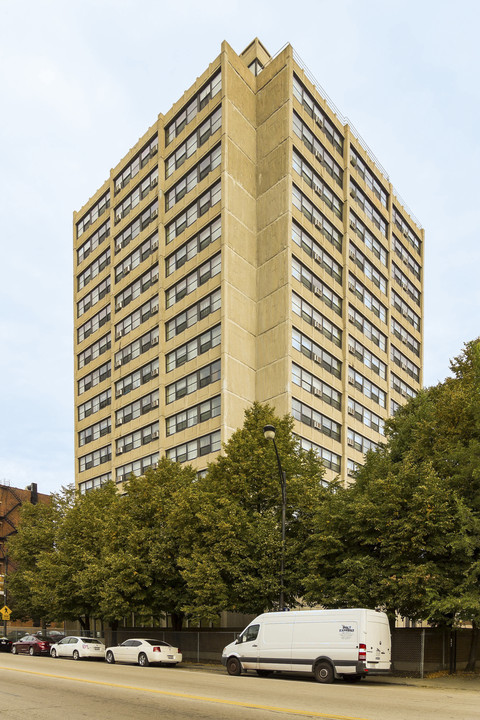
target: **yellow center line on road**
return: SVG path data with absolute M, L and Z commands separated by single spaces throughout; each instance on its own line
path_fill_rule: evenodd
M 236 701 L 198 695 L 142 687 L 87 679 L 40 672 L 0 666 L 0 669 L 5 670 L 38 676 L 84 683 L 107 687 L 138 691 L 165 696 L 201 701 L 238 707 L 243 707 L 252 709 L 273 711 L 278 713 L 293 714 L 316 718 L 322 718 L 326 720 L 370 720 L 356 716 L 337 715 L 329 713 L 320 713 L 313 711 L 302 710 L 277 706 L 262 705 L 251 702 Z

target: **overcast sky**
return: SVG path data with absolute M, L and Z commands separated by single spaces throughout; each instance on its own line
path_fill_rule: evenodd
M 161 112 L 166 112 L 216 56 L 224 38 L 239 54 L 256 35 L 273 55 L 289 41 L 341 112 L 350 119 L 388 173 L 396 189 L 426 230 L 424 382 L 431 386 L 449 375 L 449 362 L 479 331 L 480 284 L 479 213 L 476 195 L 480 165 L 478 137 L 480 96 L 478 23 L 480 4 L 475 0 L 377 0 L 178 0 L 0 0 L 0 236 L 1 240 L 0 287 L 0 478 L 19 488 L 36 481 L 41 492 L 51 492 L 73 481 L 73 388 L 72 211 L 81 207 Z

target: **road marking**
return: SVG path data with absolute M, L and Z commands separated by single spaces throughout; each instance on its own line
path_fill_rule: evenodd
M 321 713 L 277 706 L 262 705 L 250 702 L 236 701 L 205 696 L 182 693 L 122 684 L 65 676 L 54 674 L 0 666 L 0 669 L 32 675 L 65 680 L 90 684 L 101 686 L 145 692 L 165 696 L 202 701 L 230 706 L 250 708 L 250 709 L 265 710 L 286 714 L 294 714 L 309 717 L 318 718 L 322 718 L 326 720 L 370 720 L 356 716 L 335 715 L 330 713 Z

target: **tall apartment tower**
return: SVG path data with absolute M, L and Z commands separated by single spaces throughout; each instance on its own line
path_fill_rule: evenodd
M 74 216 L 76 484 L 84 492 L 112 478 L 119 484 L 132 472 L 141 474 L 164 454 L 203 471 L 244 419 L 244 410 L 255 401 L 272 404 L 279 414 L 292 413 L 302 446 L 316 450 L 325 462 L 327 480 L 339 475 L 346 481 L 367 451 L 383 440 L 384 420 L 421 387 L 423 315 L 422 276 L 424 232 L 393 189 L 390 181 L 364 142 L 333 106 L 289 45 L 273 57 L 255 39 L 239 57 L 225 41 L 217 58 L 165 115 L 161 115 L 111 172 L 107 181 Z

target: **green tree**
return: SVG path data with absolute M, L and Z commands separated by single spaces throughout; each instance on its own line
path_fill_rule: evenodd
M 276 428 L 276 442 L 287 481 L 285 580 L 284 584 L 286 601 L 291 603 L 303 594 L 304 554 L 309 544 L 313 517 L 325 491 L 322 486 L 323 466 L 314 453 L 303 451 L 292 433 L 293 423 L 291 416 L 277 417 L 271 407 L 256 403 L 246 411 L 244 425 L 236 431 L 225 445 L 224 452 L 209 467 L 206 476 L 198 481 L 192 500 L 195 519 L 190 526 L 188 549 L 180 559 L 184 576 L 191 594 L 191 601 L 185 605 L 185 610 L 196 617 L 216 619 L 221 610 L 257 613 L 277 606 L 280 588 L 281 514 L 281 485 L 273 444 L 264 438 L 263 427 L 272 423 Z

